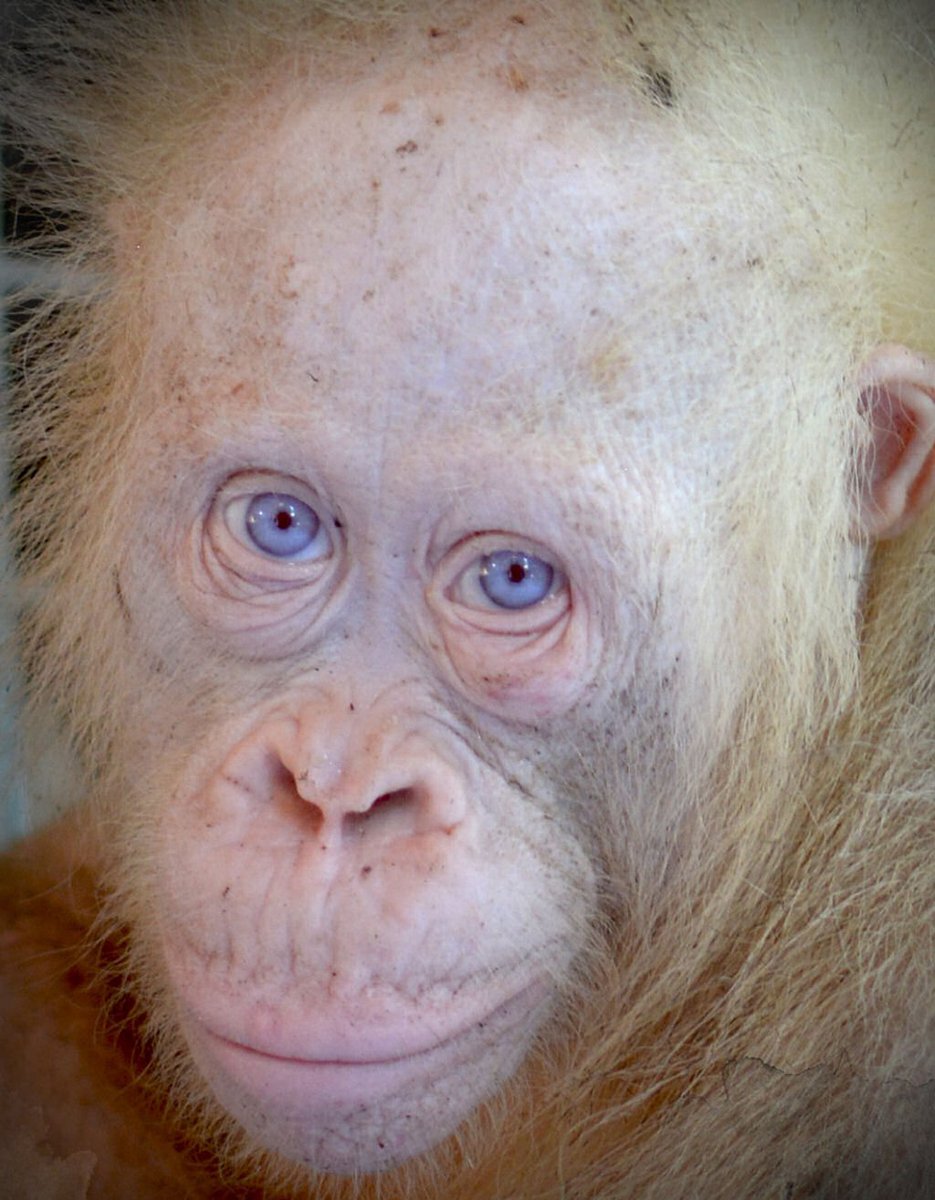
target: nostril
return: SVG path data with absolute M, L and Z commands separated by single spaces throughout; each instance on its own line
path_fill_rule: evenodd
M 317 835 L 324 822 L 324 813 L 318 805 L 308 798 L 308 774 L 294 775 L 286 768 L 279 764 L 270 767 L 271 783 L 268 800 L 268 809 L 278 814 L 283 820 L 307 830 Z
M 374 839 L 386 841 L 415 835 L 421 832 L 421 812 L 422 806 L 418 789 L 408 787 L 381 794 L 366 811 L 346 813 L 342 820 L 342 833 L 346 839 Z

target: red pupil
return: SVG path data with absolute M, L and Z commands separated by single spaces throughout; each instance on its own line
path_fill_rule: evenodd
M 293 521 L 292 514 L 286 510 L 280 510 L 276 515 L 275 520 L 276 526 L 281 530 L 286 530 L 292 525 Z
M 517 562 L 510 565 L 508 572 L 508 578 L 511 583 L 517 584 L 523 582 L 526 574 L 525 568 L 522 564 Z

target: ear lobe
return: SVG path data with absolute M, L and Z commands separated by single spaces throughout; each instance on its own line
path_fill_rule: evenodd
M 859 374 L 860 402 L 872 429 L 873 440 L 860 505 L 859 521 L 862 532 L 872 538 L 892 538 L 903 532 L 935 497 L 935 361 L 897 345 L 883 345 L 873 352 Z

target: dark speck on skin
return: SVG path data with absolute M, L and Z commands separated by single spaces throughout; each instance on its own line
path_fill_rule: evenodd
M 666 71 L 655 69 L 648 69 L 646 73 L 646 81 L 651 98 L 662 107 L 669 108 L 674 107 L 675 102 L 673 81 L 671 76 Z

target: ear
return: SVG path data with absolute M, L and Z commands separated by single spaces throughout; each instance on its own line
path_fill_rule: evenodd
M 871 457 L 860 505 L 859 521 L 862 531 L 871 538 L 891 538 L 903 532 L 935 496 L 935 361 L 897 345 L 887 344 L 876 349 L 861 369 L 859 380 L 861 406 L 872 429 Z

